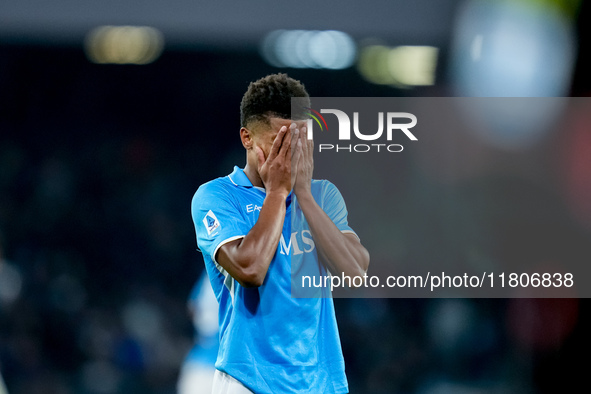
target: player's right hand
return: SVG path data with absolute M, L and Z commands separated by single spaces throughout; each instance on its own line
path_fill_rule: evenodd
M 274 193 L 280 193 L 283 197 L 287 197 L 292 188 L 291 171 L 291 144 L 292 136 L 285 125 L 279 131 L 274 141 L 268 156 L 265 160 L 264 151 L 258 146 L 255 147 L 258 158 L 258 171 L 266 190 L 267 194 Z

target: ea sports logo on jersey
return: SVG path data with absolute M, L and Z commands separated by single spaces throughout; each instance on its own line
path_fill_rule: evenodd
M 326 120 L 321 114 L 331 114 L 335 116 L 338 123 L 338 144 L 332 144 L 322 143 L 318 145 L 318 152 L 332 151 L 337 152 L 355 152 L 360 153 L 371 152 L 401 152 L 403 148 L 402 144 L 392 143 L 393 138 L 398 134 L 406 136 L 411 141 L 418 141 L 417 137 L 409 130 L 417 125 L 417 118 L 414 114 L 407 112 L 379 112 L 372 114 L 364 112 L 363 116 L 377 116 L 377 131 L 360 130 L 360 112 L 353 112 L 352 123 L 348 114 L 338 109 L 321 109 L 317 111 L 306 107 L 306 114 L 311 117 L 307 119 L 308 139 L 313 139 L 315 124 L 320 127 L 321 132 L 328 133 L 328 126 Z M 342 142 L 350 142 L 357 140 L 364 141 L 364 143 L 352 144 L 346 144 Z

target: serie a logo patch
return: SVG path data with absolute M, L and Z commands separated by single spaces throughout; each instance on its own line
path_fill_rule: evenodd
M 217 218 L 214 213 L 210 210 L 209 210 L 207 214 L 205 216 L 203 220 L 203 222 L 209 235 L 211 235 L 215 230 L 220 228 L 220 224 Z

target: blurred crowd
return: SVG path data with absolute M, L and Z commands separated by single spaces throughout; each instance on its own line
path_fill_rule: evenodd
M 150 388 L 166 387 L 174 377 L 191 341 L 187 328 L 190 322 L 185 311 L 184 299 L 200 268 L 192 237 L 186 202 L 191 195 L 179 196 L 174 174 L 163 171 L 158 175 L 142 176 L 140 168 L 149 148 L 132 141 L 133 147 L 107 144 L 45 157 L 36 157 L 21 146 L 4 143 L 0 149 L 2 201 L 2 218 L 5 246 L 0 271 L 0 353 L 3 373 L 12 392 L 22 393 L 103 392 L 149 392 Z

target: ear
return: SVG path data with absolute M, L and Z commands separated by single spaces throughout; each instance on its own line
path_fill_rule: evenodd
M 252 131 L 251 131 L 244 127 L 243 126 L 240 130 L 240 137 L 243 145 L 245 149 L 249 150 L 253 148 L 254 144 Z

